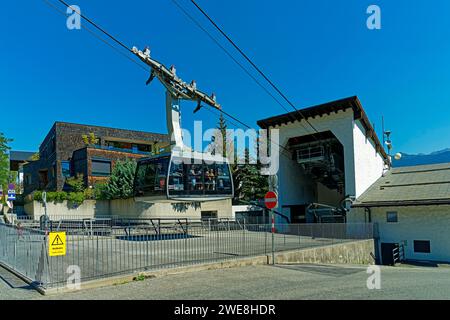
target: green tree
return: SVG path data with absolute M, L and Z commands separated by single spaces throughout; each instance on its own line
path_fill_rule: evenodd
M 76 176 L 75 177 L 71 177 L 66 179 L 66 182 L 71 188 L 74 192 L 78 192 L 80 193 L 84 192 L 85 189 L 84 176 L 83 174 L 76 174 Z
M 234 162 L 235 154 L 234 149 L 234 145 L 233 136 L 226 130 L 228 129 L 226 121 L 223 115 L 224 114 L 220 114 L 219 121 L 214 134 L 212 138 L 212 142 L 208 148 L 212 155 L 217 153 L 229 159 L 230 162 Z
M 249 149 L 245 147 L 244 154 L 244 164 L 238 164 L 239 150 L 236 149 L 232 135 L 227 130 L 227 124 L 223 115 L 221 113 L 216 131 L 216 132 L 220 132 L 222 139 L 213 137 L 210 148 L 211 152 L 215 150 L 219 152 L 230 161 L 230 167 L 233 178 L 234 189 L 235 189 L 233 202 L 238 204 L 239 200 L 250 201 L 258 200 L 263 198 L 268 189 L 268 180 L 266 176 L 262 176 L 260 173 L 261 166 L 259 162 L 254 159 L 251 159 Z M 254 145 L 258 146 L 258 140 Z
M 0 133 L 0 188 L 3 190 L 7 189 L 5 187 L 11 180 L 10 172 L 9 167 L 9 155 L 8 153 L 10 149 L 9 145 L 8 144 L 13 140 L 6 137 L 5 137 L 3 133 Z
M 94 184 L 93 191 L 94 195 L 94 199 L 99 200 L 107 200 L 106 191 L 107 183 L 101 182 L 97 182 L 99 183 Z
M 235 202 L 240 202 L 238 201 L 243 200 L 247 202 L 262 199 L 268 190 L 268 177 L 260 174 L 261 165 L 253 159 L 251 159 L 250 153 L 247 147 L 244 152 L 245 163 L 241 164 L 235 165 L 234 172 Z
M 129 159 L 117 161 L 112 171 L 110 179 L 108 181 L 104 190 L 105 197 L 108 199 L 127 199 L 133 197 L 133 187 L 134 177 L 136 169 L 136 161 Z

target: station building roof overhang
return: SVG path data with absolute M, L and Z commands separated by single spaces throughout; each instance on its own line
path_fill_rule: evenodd
M 260 120 L 256 122 L 261 128 L 266 129 L 284 124 L 294 123 L 294 122 L 312 118 L 319 117 L 342 111 L 352 108 L 355 120 L 360 120 L 366 132 L 365 133 L 368 138 L 372 139 L 375 145 L 376 149 L 384 159 L 387 162 L 389 162 L 389 158 L 382 145 L 357 96 L 350 97 L 302 109 L 288 113 Z

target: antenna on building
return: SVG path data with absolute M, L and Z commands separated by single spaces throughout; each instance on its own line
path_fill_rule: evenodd
M 388 158 L 389 156 L 390 163 L 389 168 L 392 164 L 392 159 L 391 152 L 393 148 L 391 137 L 392 132 L 389 130 L 385 130 L 384 123 L 384 118 L 382 115 L 382 121 L 383 141 L 383 147 L 384 145 L 386 149 L 387 147 Z M 394 159 L 398 161 L 399 160 L 402 158 L 402 154 L 398 152 L 394 155 Z
M 383 147 L 384 145 L 386 149 L 387 148 L 389 158 L 392 155 L 390 154 L 393 147 L 391 139 L 391 137 L 390 137 L 392 132 L 389 130 L 385 130 L 384 121 L 384 116 L 382 116 L 382 123 L 383 141 Z

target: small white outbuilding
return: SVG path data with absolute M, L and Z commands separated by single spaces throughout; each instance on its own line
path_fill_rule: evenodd
M 391 265 L 396 260 L 432 261 L 437 262 L 450 262 L 450 163 L 394 168 L 390 170 L 357 199 L 347 217 L 347 222 L 370 222 L 374 223 L 378 254 L 381 263 Z

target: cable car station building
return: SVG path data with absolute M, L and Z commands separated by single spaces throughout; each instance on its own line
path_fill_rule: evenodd
M 257 121 L 260 127 L 264 129 L 279 129 L 279 143 L 280 147 L 279 168 L 275 185 L 279 198 L 278 211 L 288 218 L 291 223 L 338 222 L 345 222 L 345 212 L 343 208 L 346 199 L 354 200 L 370 187 L 377 179 L 381 177 L 389 162 L 389 158 L 384 149 L 358 98 L 354 96 L 289 113 Z M 280 224 L 282 217 L 278 217 Z

